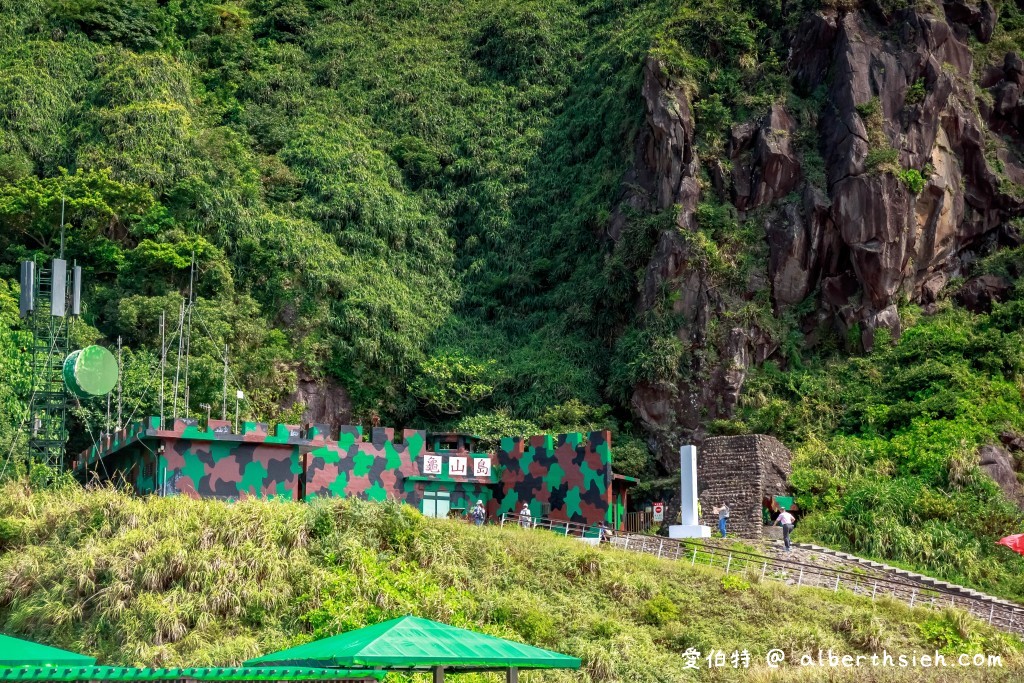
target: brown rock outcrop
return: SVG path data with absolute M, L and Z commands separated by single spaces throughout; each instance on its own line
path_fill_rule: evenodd
M 734 205 L 741 211 L 750 210 L 786 196 L 796 188 L 800 180 L 800 163 L 792 144 L 792 136 L 796 129 L 796 123 L 781 105 L 774 105 L 757 128 L 747 124 L 739 125 L 733 130 L 730 153 L 733 160 L 733 171 Z
M 870 349 L 884 329 L 893 339 L 902 333 L 897 303 L 907 298 L 933 307 L 952 277 L 970 275 L 968 267 L 984 244 L 1019 244 L 1024 240 L 1009 223 L 1024 212 L 1024 165 L 1016 155 L 1024 146 L 1024 61 L 1014 52 L 977 78 L 969 40 L 990 41 L 998 17 L 990 1 L 941 0 L 941 7 L 890 10 L 891 3 L 866 0 L 856 9 L 809 13 L 792 35 L 789 69 L 794 92 L 810 101 L 826 93 L 818 115 L 818 149 L 825 168 L 821 182 L 820 161 L 807 157 L 806 136 L 785 106 L 777 103 L 755 119 L 733 125 L 726 148 L 702 170 L 694 142 L 697 127 L 686 92 L 654 59 L 645 64 L 643 93 L 647 122 L 636 143 L 634 168 L 625 179 L 620 205 L 651 212 L 677 206 L 676 230 L 662 233 L 646 268 L 636 307 L 642 312 L 663 304 L 668 293 L 681 324 L 677 332 L 692 364 L 681 377 L 654 379 L 636 387 L 631 401 L 636 414 L 653 430 L 695 432 L 705 420 L 729 416 L 737 403 L 748 368 L 775 353 L 778 343 L 756 325 L 731 321 L 713 336 L 708 323 L 769 289 L 776 314 L 818 296 L 816 312 L 801 304 L 801 326 L 811 344 L 829 321 L 844 340 L 859 328 L 861 345 Z M 687 234 L 700 229 L 696 209 L 703 190 L 705 199 L 732 202 L 741 220 L 757 220 L 764 227 L 768 266 L 748 274 L 746 284 L 730 281 L 728 292 L 706 269 Z M 970 279 L 956 299 L 974 310 L 985 310 L 1006 294 L 1008 284 L 989 277 Z M 610 235 L 619 240 L 625 212 L 614 214 Z
M 983 275 L 969 279 L 955 295 L 956 301 L 969 310 L 978 313 L 984 313 L 991 310 L 992 304 L 1005 299 L 1011 288 L 1011 283 L 1002 277 L 991 275 Z
M 1007 497 L 1016 502 L 1018 506 L 1024 507 L 1024 491 L 1017 476 L 1016 463 L 1011 453 L 1001 446 L 993 445 L 984 445 L 979 450 L 979 465 L 982 471 L 996 483 Z

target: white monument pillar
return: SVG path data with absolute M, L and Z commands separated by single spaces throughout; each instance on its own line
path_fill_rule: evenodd
M 669 526 L 669 537 L 674 539 L 691 538 L 711 538 L 711 527 L 701 525 L 697 513 L 697 484 L 696 447 L 691 445 L 685 445 L 680 447 L 681 513 L 681 524 Z

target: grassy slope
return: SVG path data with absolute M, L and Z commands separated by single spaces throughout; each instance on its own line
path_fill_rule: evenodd
M 226 663 L 409 612 L 576 654 L 585 661 L 585 672 L 528 676 L 526 680 L 687 681 L 679 653 L 688 648 L 750 649 L 755 661 L 773 645 L 801 653 L 829 647 L 846 652 L 924 652 L 935 648 L 935 633 L 954 634 L 954 649 L 977 649 L 1003 654 L 1008 667 L 1019 674 L 1024 664 L 1017 642 L 961 615 L 939 615 L 884 601 L 874 603 L 845 594 L 767 584 L 724 590 L 720 572 L 609 550 L 597 550 L 544 532 L 489 528 L 481 530 L 457 523 L 427 520 L 407 506 L 329 500 L 312 506 L 254 501 L 232 504 L 182 499 L 135 499 L 113 491 L 28 493 L 10 485 L 0 494 L 0 625 L 5 631 L 95 654 L 108 663 L 165 665 Z M 810 673 L 749 671 L 742 674 L 729 670 L 713 680 L 816 680 Z M 943 680 L 978 680 L 976 671 L 969 677 L 945 671 Z

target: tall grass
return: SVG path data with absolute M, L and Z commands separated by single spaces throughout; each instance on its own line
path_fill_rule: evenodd
M 879 651 L 924 652 L 936 647 L 917 625 L 935 614 L 893 603 L 874 603 L 845 594 L 767 584 L 724 591 L 720 572 L 611 550 L 596 549 L 543 531 L 474 527 L 424 518 L 412 508 L 396 503 L 374 504 L 351 500 L 323 500 L 311 505 L 251 500 L 233 503 L 172 498 L 137 499 L 112 489 L 32 492 L 12 484 L 0 490 L 0 625 L 5 631 L 98 656 L 103 663 L 170 666 L 235 664 L 249 657 L 404 614 L 414 614 L 577 655 L 584 660 L 583 671 L 524 675 L 524 681 L 688 681 L 680 653 L 687 648 L 751 651 L 755 672 L 699 671 L 702 680 L 728 680 L 731 675 L 768 675 L 756 662 L 773 646 L 801 654 L 829 648 L 854 653 Z M 1019 673 L 1024 665 L 1016 641 L 964 616 L 954 631 L 1004 657 L 1007 666 Z M 496 680 L 481 673 L 464 680 Z

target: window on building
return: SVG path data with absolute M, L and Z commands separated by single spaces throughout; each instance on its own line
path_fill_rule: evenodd
M 424 491 L 421 510 L 424 515 L 428 517 L 439 518 L 446 518 L 449 512 L 451 503 L 450 498 L 450 492 L 446 491 Z
M 549 518 L 551 511 L 551 507 L 549 503 L 541 503 L 541 518 Z

